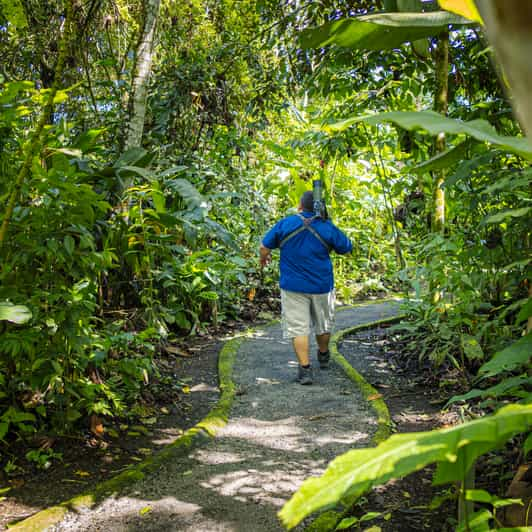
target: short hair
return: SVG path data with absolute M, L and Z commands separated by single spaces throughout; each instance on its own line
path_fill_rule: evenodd
M 313 192 L 311 191 L 307 191 L 302 194 L 300 201 L 303 210 L 309 212 L 313 212 L 314 210 L 314 205 Z

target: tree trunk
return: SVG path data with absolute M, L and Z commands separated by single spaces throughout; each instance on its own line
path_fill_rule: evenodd
M 73 11 L 72 1 L 66 1 L 66 15 L 63 28 L 62 36 L 59 43 L 58 57 L 54 77 L 47 100 L 35 129 L 28 144 L 23 163 L 19 171 L 11 190 L 0 230 L 0 249 L 3 245 L 12 216 L 12 215 L 25 180 L 30 176 L 33 158 L 41 152 L 47 137 L 47 131 L 45 127 L 52 115 L 54 104 L 54 99 L 62 82 L 62 77 L 71 42 Z
M 151 72 L 156 26 L 159 14 L 160 0 L 144 0 L 144 14 L 143 23 L 137 47 L 132 85 L 132 93 L 129 105 L 129 119 L 126 139 L 124 145 L 125 150 L 140 146 L 142 140 L 146 110 L 148 84 Z
M 435 52 L 436 72 L 436 89 L 434 103 L 434 110 L 441 114 L 446 115 L 448 110 L 448 103 L 449 41 L 449 33 L 443 33 L 439 38 Z M 434 173 L 434 179 L 435 183 L 434 194 L 433 229 L 438 232 L 443 232 L 445 224 L 445 193 L 442 187 L 445 177 L 445 170 L 442 169 Z M 442 131 L 437 137 L 435 143 L 435 151 L 438 153 L 445 150 L 445 135 Z
M 532 63 L 530 59 L 532 54 L 532 3 L 520 0 L 475 0 L 478 10 L 484 21 L 489 41 L 494 47 L 496 55 L 502 66 L 510 87 L 510 91 L 514 99 L 512 103 L 517 117 L 527 135 L 532 137 L 532 101 L 530 97 L 530 92 L 532 88 Z

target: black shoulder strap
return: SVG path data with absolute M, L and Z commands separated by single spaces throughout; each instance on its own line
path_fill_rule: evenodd
M 311 222 L 319 216 L 314 216 L 307 218 L 299 214 L 297 215 L 303 220 L 303 224 L 292 232 L 287 235 L 280 243 L 279 247 L 281 248 L 285 245 L 287 241 L 303 231 L 307 230 L 311 232 L 323 245 L 327 250 L 330 254 L 332 248 L 327 244 L 323 238 L 315 229 L 310 226 Z

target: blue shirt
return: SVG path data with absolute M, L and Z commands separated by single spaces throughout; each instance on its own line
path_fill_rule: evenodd
M 280 255 L 280 287 L 285 290 L 313 294 L 327 293 L 334 288 L 334 280 L 332 264 L 328 251 L 320 240 L 307 229 L 289 239 L 283 246 Z M 334 251 L 340 254 L 344 254 L 352 251 L 352 244 L 345 234 L 336 227 L 331 221 L 318 218 L 311 222 L 311 226 Z M 299 215 L 291 215 L 281 220 L 270 229 L 262 240 L 263 246 L 270 249 L 278 248 L 282 240 L 291 233 L 304 224 Z M 313 213 L 302 211 L 302 215 L 307 218 L 312 217 Z

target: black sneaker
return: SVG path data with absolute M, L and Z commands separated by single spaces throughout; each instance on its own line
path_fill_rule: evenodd
M 311 385 L 313 382 L 312 372 L 312 368 L 311 367 L 305 368 L 300 365 L 298 369 L 298 373 L 297 382 L 302 385 Z
M 323 353 L 318 349 L 317 357 L 319 362 L 320 369 L 327 369 L 329 366 L 330 356 L 330 352 L 328 351 L 324 353 Z

